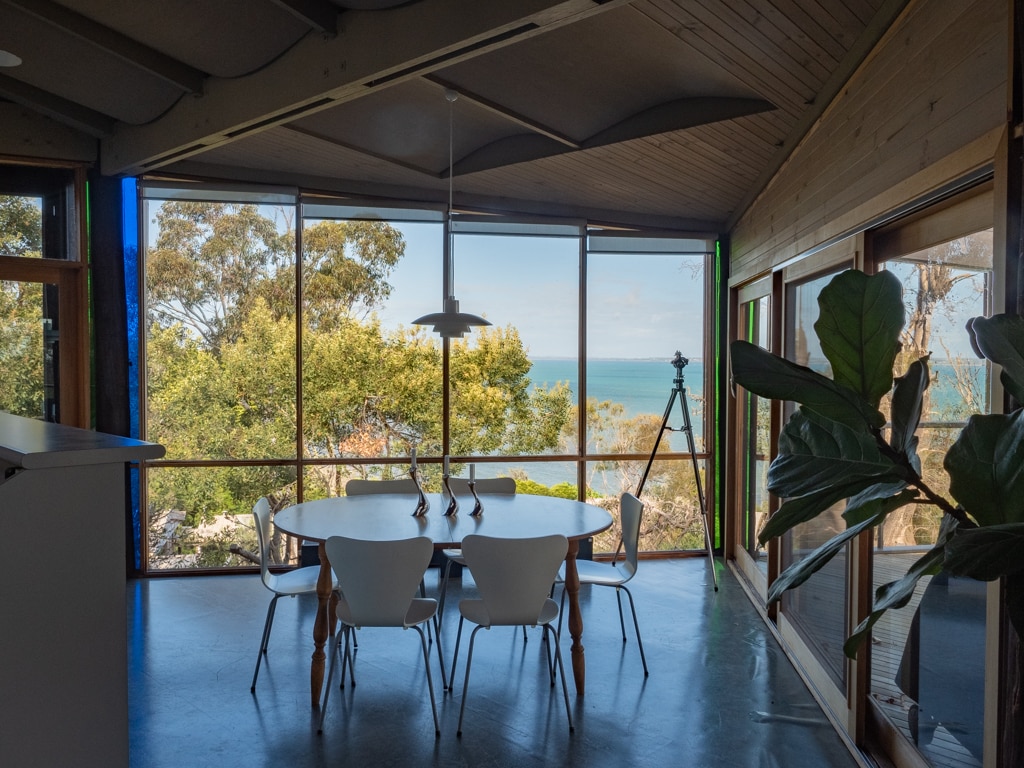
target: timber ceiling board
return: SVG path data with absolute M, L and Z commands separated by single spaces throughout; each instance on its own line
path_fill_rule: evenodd
M 906 0 L 537 0 L 172 0 L 0 0 L 0 48 L 22 57 L 22 66 L 0 69 L 0 97 L 97 138 L 100 171 L 115 174 L 183 174 L 284 183 L 343 193 L 404 197 L 439 202 L 447 198 L 449 114 L 453 115 L 456 204 L 601 219 L 609 222 L 722 229 L 752 200 L 905 4 Z M 460 94 L 451 108 L 445 97 L 446 87 Z

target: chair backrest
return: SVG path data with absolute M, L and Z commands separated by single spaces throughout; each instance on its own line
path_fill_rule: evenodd
M 271 537 L 271 511 L 269 503 L 266 497 L 262 497 L 254 504 L 253 513 L 257 533 L 260 564 L 261 579 L 266 586 L 270 587 L 273 579 L 269 569 L 269 553 Z
M 325 546 L 328 559 L 338 579 L 339 586 L 349 607 L 355 626 L 405 626 L 405 618 L 433 553 L 433 542 L 426 537 L 389 541 L 374 541 L 339 537 L 329 537 Z
M 568 542 L 565 536 L 557 535 L 518 539 L 509 539 L 470 534 L 462 540 L 462 552 L 486 608 L 492 626 L 513 625 L 535 625 L 567 552 Z
M 375 480 L 353 479 L 347 481 L 345 488 L 346 495 L 350 496 L 376 494 L 417 494 L 417 486 L 411 477 L 389 480 Z
M 622 567 L 631 574 L 637 571 L 639 539 L 641 527 L 641 521 L 644 505 L 634 494 L 626 492 L 620 496 L 620 513 L 622 533 L 622 543 L 625 549 L 626 559 Z
M 516 482 L 514 478 L 508 477 L 500 477 L 498 478 L 491 478 L 479 479 L 475 481 L 475 489 L 478 494 L 516 494 Z M 468 480 L 463 478 L 450 478 L 450 485 L 453 491 L 457 496 L 470 495 Z

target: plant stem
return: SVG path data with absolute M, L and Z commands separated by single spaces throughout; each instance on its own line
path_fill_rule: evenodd
M 927 502 L 938 507 L 941 512 L 950 516 L 956 520 L 961 528 L 976 528 L 976 524 L 966 515 L 965 511 L 931 489 L 911 463 L 908 456 L 904 453 L 894 450 L 882 436 L 881 430 L 873 429 L 874 436 L 881 452 L 902 470 L 907 477 L 908 483 L 925 495 Z

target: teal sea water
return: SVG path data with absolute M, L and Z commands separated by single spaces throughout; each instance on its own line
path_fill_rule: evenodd
M 663 415 L 674 387 L 676 370 L 667 357 L 663 360 L 592 360 L 587 362 L 587 376 L 588 396 L 602 401 L 606 400 L 623 404 L 627 418 L 643 414 Z M 568 382 L 574 396 L 578 395 L 578 364 L 577 360 L 552 359 L 535 359 L 529 375 L 535 385 L 552 385 L 558 382 Z M 691 360 L 683 369 L 684 386 L 688 394 L 692 419 L 696 430 L 695 399 L 702 398 L 704 370 L 702 360 Z

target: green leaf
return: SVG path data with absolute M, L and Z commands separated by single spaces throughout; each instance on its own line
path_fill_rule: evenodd
M 889 512 L 897 507 L 890 506 L 895 498 L 901 500 L 897 506 L 901 506 L 918 501 L 920 497 L 915 489 L 905 492 L 907 482 L 900 480 L 895 482 L 877 483 L 854 496 L 850 498 L 843 516 L 848 525 L 855 524 L 875 515 L 878 509 L 885 506 Z
M 855 392 L 806 367 L 795 364 L 746 341 L 736 340 L 730 346 L 732 376 L 735 382 L 761 397 L 798 402 L 808 409 L 855 428 L 866 426 L 880 428 L 886 423 L 883 415 Z
M 918 582 L 923 576 L 937 574 L 942 568 L 944 545 L 937 544 L 934 548 L 928 551 L 912 565 L 904 576 L 897 580 L 883 585 L 877 589 L 872 611 L 854 630 L 844 644 L 844 653 L 849 658 L 855 658 L 857 650 L 868 635 L 871 629 L 888 609 L 905 607 L 913 596 Z
M 892 426 L 890 444 L 892 448 L 909 459 L 916 456 L 917 439 L 916 432 L 920 421 L 924 394 L 929 385 L 928 356 L 911 363 L 905 375 L 895 380 L 891 408 L 891 422 Z
M 855 495 L 870 487 L 881 486 L 877 478 L 862 478 L 847 483 L 834 485 L 802 496 L 786 499 L 779 508 L 767 521 L 758 538 L 763 545 L 772 538 L 781 535 L 794 526 L 812 519 L 838 502 Z
M 798 586 L 823 567 L 842 549 L 844 545 L 865 530 L 882 521 L 885 513 L 881 513 L 836 535 L 817 548 L 804 558 L 785 569 L 771 585 L 767 598 L 769 604 L 779 599 L 785 591 Z
M 877 482 L 891 482 L 900 478 L 898 466 L 888 457 L 882 454 L 874 435 L 866 431 L 852 429 L 844 424 L 826 418 L 815 412 L 799 408 L 784 427 L 780 436 L 778 454 L 768 469 L 768 489 L 782 498 L 798 497 L 826 488 L 865 478 L 877 478 Z
M 847 270 L 835 276 L 818 296 L 820 315 L 814 326 L 823 351 L 831 365 L 834 381 L 854 391 L 876 408 L 882 397 L 892 389 L 892 372 L 896 355 L 900 347 L 899 336 L 905 321 L 901 282 L 893 273 L 884 271 L 871 275 L 855 270 Z
M 950 477 L 950 493 L 963 508 L 982 526 L 1024 522 L 1024 410 L 1009 414 L 973 415 L 945 456 L 944 466 Z
M 1019 522 L 1002 525 L 992 525 L 969 529 L 959 529 L 946 546 L 945 568 L 954 574 L 984 581 L 991 581 L 1006 575 L 1024 573 L 1024 523 Z
M 1000 365 L 1003 369 L 1004 384 L 1020 403 L 1024 401 L 1021 395 L 1024 391 L 1024 318 L 1017 315 L 997 314 L 988 318 L 982 317 L 971 318 L 966 325 L 972 345 L 979 354 Z

